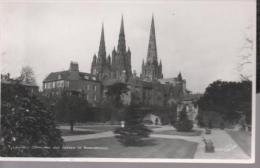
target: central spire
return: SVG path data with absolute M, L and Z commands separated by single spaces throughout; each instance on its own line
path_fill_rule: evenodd
M 151 63 L 158 62 L 157 59 L 157 49 L 156 42 L 155 29 L 154 20 L 154 16 L 152 16 L 152 20 L 150 30 L 150 34 L 148 48 L 147 58 L 147 62 Z
M 100 43 L 99 47 L 98 56 L 102 61 L 103 62 L 106 58 L 106 50 L 105 43 L 104 30 L 104 26 L 102 22 L 102 27 L 101 34 Z
M 118 47 L 117 48 L 119 52 L 125 52 L 126 50 L 125 36 L 124 29 L 124 23 L 123 16 L 122 14 L 121 21 L 121 25 L 120 30 L 118 43 Z

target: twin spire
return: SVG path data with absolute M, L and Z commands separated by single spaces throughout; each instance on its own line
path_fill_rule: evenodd
M 156 39 L 155 30 L 154 17 L 152 14 L 152 19 L 151 23 L 148 48 L 147 57 L 147 63 L 151 64 L 155 64 L 154 63 L 158 65 L 157 54 L 157 50 Z M 117 51 L 121 53 L 125 53 L 126 51 L 126 45 L 124 27 L 124 21 L 123 14 L 121 18 L 121 23 L 118 41 Z M 105 40 L 104 29 L 104 25 L 102 22 L 102 26 L 100 42 L 98 54 L 98 58 L 101 59 L 101 60 L 103 63 L 106 58 L 106 51 Z M 160 60 L 159 66 L 161 66 L 161 62 Z
M 124 29 L 124 24 L 123 15 L 121 18 L 121 23 L 119 36 L 117 50 L 120 52 L 124 53 L 126 50 L 125 34 Z M 101 59 L 105 59 L 106 55 L 105 39 L 104 30 L 104 25 L 102 22 L 102 26 L 101 35 L 99 48 L 98 55 Z

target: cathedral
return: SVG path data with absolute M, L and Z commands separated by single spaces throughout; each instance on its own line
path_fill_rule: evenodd
M 109 79 L 116 79 L 120 80 L 121 79 L 126 81 L 132 76 L 131 61 L 131 52 L 129 46 L 127 50 L 124 29 L 124 21 L 122 16 L 120 30 L 118 42 L 117 49 L 114 48 L 111 55 L 107 55 L 106 53 L 105 40 L 104 30 L 104 26 L 102 25 L 101 37 L 100 42 L 98 53 L 98 55 L 94 54 L 91 69 L 91 74 L 96 75 L 100 81 L 103 81 Z M 112 54 L 112 59 L 111 57 Z
M 91 74 L 96 76 L 105 90 L 106 86 L 118 82 L 122 82 L 127 84 L 130 89 L 128 97 L 135 92 L 135 96 L 137 95 L 139 100 L 146 105 L 157 105 L 164 106 L 168 102 L 178 99 L 182 97 L 188 93 L 186 89 L 186 80 L 183 79 L 181 73 L 175 78 L 163 78 L 162 67 L 162 62 L 158 60 L 155 25 L 154 16 L 152 16 L 148 46 L 146 61 L 143 60 L 141 70 L 140 76 L 137 76 L 134 70 L 132 73 L 131 60 L 131 53 L 130 48 L 126 46 L 126 43 L 124 27 L 124 20 L 122 15 L 120 30 L 118 40 L 117 48 L 114 48 L 111 54 L 107 54 L 106 49 L 105 40 L 104 25 L 102 24 L 101 36 L 100 41 L 98 53 L 94 54 L 91 67 Z
M 132 71 L 131 60 L 131 52 L 130 48 L 126 46 L 125 32 L 124 27 L 124 20 L 122 16 L 119 34 L 117 47 L 112 50 L 111 54 L 107 53 L 105 40 L 104 25 L 102 25 L 99 48 L 97 54 L 94 54 L 91 67 L 91 73 L 81 72 L 78 63 L 74 62 L 71 62 L 69 68 L 64 71 L 52 72 L 43 80 L 43 93 L 47 96 L 60 96 L 63 91 L 72 92 L 70 93 L 79 92 L 87 99 L 87 101 L 97 107 L 105 98 L 106 94 L 105 94 L 108 87 L 116 83 L 125 83 L 129 89 L 128 93 L 126 95 L 122 95 L 122 99 L 129 104 L 132 101 L 137 101 L 145 106 L 165 106 L 169 104 L 177 103 L 183 101 L 189 94 L 186 88 L 186 81 L 180 72 L 177 77 L 169 78 L 164 78 L 162 70 L 162 60 L 158 61 L 158 57 L 156 40 L 155 21 L 154 16 L 152 16 L 146 60 L 143 59 L 141 70 L 141 74 L 137 75 L 135 71 Z

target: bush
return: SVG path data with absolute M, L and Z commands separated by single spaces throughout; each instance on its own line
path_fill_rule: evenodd
M 125 127 L 118 128 L 113 132 L 116 134 L 115 138 L 116 137 L 120 143 L 126 146 L 138 146 L 143 145 L 144 141 L 144 138 L 148 138 L 150 134 L 152 131 L 146 127 L 143 123 L 143 117 L 140 113 L 137 108 L 132 105 L 127 109 L 125 117 Z
M 183 110 L 180 112 L 179 117 L 175 124 L 176 125 L 174 125 L 178 132 L 179 131 L 186 132 L 191 131 L 193 127 L 193 123 L 192 121 L 188 119 L 185 109 L 184 107 Z
M 29 95 L 23 86 L 18 84 L 12 85 L 2 85 L 2 104 L 1 108 L 2 116 L 1 121 L 2 131 L 2 135 L 3 139 L 0 146 L 0 152 L 1 156 L 17 156 L 28 157 L 59 156 L 62 143 L 61 132 L 56 128 L 54 120 L 54 113 L 50 110 L 46 108 L 43 104 L 37 97 Z

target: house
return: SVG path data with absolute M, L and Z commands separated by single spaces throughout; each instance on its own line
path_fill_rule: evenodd
M 1 85 L 3 88 L 3 85 L 11 87 L 16 84 L 18 84 L 24 87 L 27 92 L 31 95 L 38 95 L 39 93 L 39 88 L 35 83 L 27 82 L 20 80 L 11 78 L 9 73 L 5 74 L 1 74 Z
M 67 93 L 77 92 L 81 93 L 88 102 L 92 104 L 97 104 L 101 99 L 101 86 L 100 81 L 97 80 L 96 76 L 88 73 L 80 72 L 79 69 L 78 63 L 74 62 L 71 62 L 70 65 L 69 69 L 65 71 L 53 72 L 51 73 L 44 79 L 43 84 L 43 95 L 48 96 L 61 96 L 62 92 L 69 92 Z

